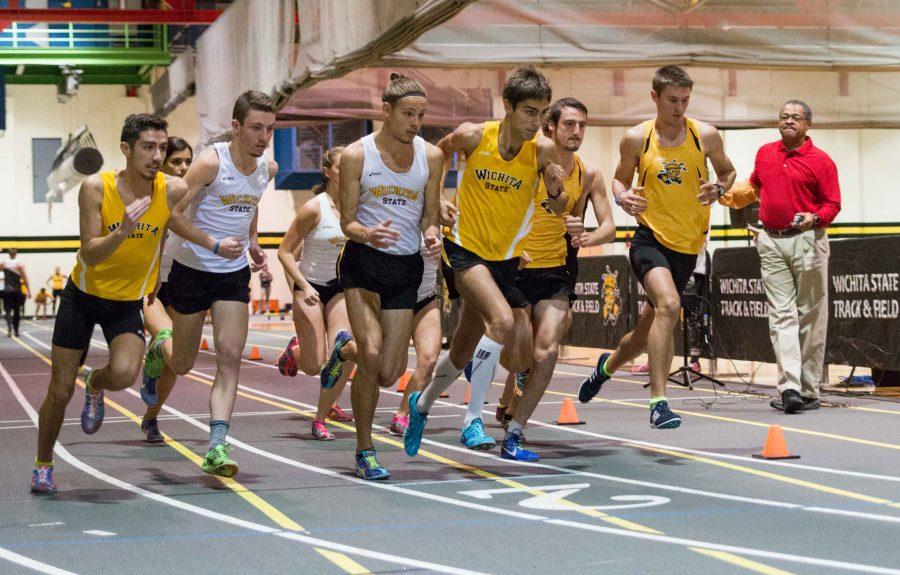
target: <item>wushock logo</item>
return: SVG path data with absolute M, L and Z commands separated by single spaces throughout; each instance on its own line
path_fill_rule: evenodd
M 612 272 L 608 264 L 606 266 L 606 273 L 602 274 L 603 296 L 603 311 L 604 325 L 616 325 L 618 319 L 620 315 L 621 305 L 621 291 L 617 284 L 618 275 L 618 271 Z

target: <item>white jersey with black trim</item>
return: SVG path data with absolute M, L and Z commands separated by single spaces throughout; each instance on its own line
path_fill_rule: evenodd
M 234 165 L 227 143 L 215 143 L 215 148 L 220 163 L 215 180 L 204 189 L 194 201 L 191 220 L 194 225 L 217 240 L 232 237 L 242 242 L 245 252 L 249 245 L 249 230 L 259 202 L 268 184 L 269 178 L 267 157 L 263 156 L 257 159 L 257 167 L 251 175 L 244 175 Z M 185 241 L 175 256 L 175 260 L 184 265 L 199 270 L 220 273 L 237 271 L 248 265 L 246 255 L 233 259 L 227 259 L 202 246 Z
M 299 269 L 308 282 L 320 285 L 325 285 L 337 277 L 336 267 L 338 258 L 347 240 L 332 209 L 328 194 L 324 192 L 319 194 L 316 198 L 319 203 L 320 216 L 318 225 L 305 236 L 299 262 Z
M 424 194 L 429 175 L 429 170 L 424 139 L 418 136 L 413 140 L 414 154 L 413 163 L 409 170 L 403 173 L 397 173 L 386 166 L 382 160 L 374 140 L 374 133 L 361 139 L 365 154 L 362 176 L 360 182 L 360 194 L 358 206 L 357 219 L 364 226 L 373 227 L 389 219 L 393 221 L 391 228 L 400 232 L 400 238 L 390 247 L 378 250 L 395 255 L 410 255 L 418 252 L 422 241 L 420 225 L 424 207 Z

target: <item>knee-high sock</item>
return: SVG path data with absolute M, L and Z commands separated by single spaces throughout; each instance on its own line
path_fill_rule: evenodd
M 428 413 L 431 407 L 439 397 L 458 377 L 462 371 L 462 368 L 454 366 L 449 353 L 440 358 L 436 366 L 433 378 L 423 391 L 417 402 L 417 410 L 421 413 Z
M 500 357 L 503 345 L 496 342 L 485 335 L 479 342 L 472 359 L 470 400 L 468 405 L 463 427 L 467 427 L 475 418 L 482 418 L 483 403 L 492 382 Z

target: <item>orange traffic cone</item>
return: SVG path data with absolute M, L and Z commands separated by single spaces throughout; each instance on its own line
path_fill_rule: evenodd
M 201 341 L 200 348 L 198 349 L 203 350 L 209 350 L 209 347 L 206 338 L 203 338 Z
M 788 450 L 781 425 L 773 424 L 769 429 L 764 447 L 761 453 L 751 455 L 755 458 L 766 459 L 799 459 L 800 455 L 791 455 Z
M 565 398 L 561 407 L 561 410 L 557 421 L 557 425 L 578 425 L 586 423 L 580 420 L 575 408 L 574 403 L 571 398 Z
M 471 395 L 471 388 L 470 384 L 467 384 L 464 398 L 463 405 L 467 405 L 470 403 Z
M 259 348 L 257 346 L 253 346 L 249 355 L 247 359 L 250 360 L 261 360 L 263 359 L 260 352 Z
M 398 380 L 397 387 L 397 392 L 404 392 L 411 378 L 411 374 L 407 371 L 405 371 Z

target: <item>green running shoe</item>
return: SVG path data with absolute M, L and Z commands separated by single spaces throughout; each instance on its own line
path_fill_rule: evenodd
M 204 472 L 211 474 L 230 478 L 237 474 L 238 470 L 238 464 L 227 456 L 231 448 L 228 443 L 217 445 L 208 451 L 201 466 Z

